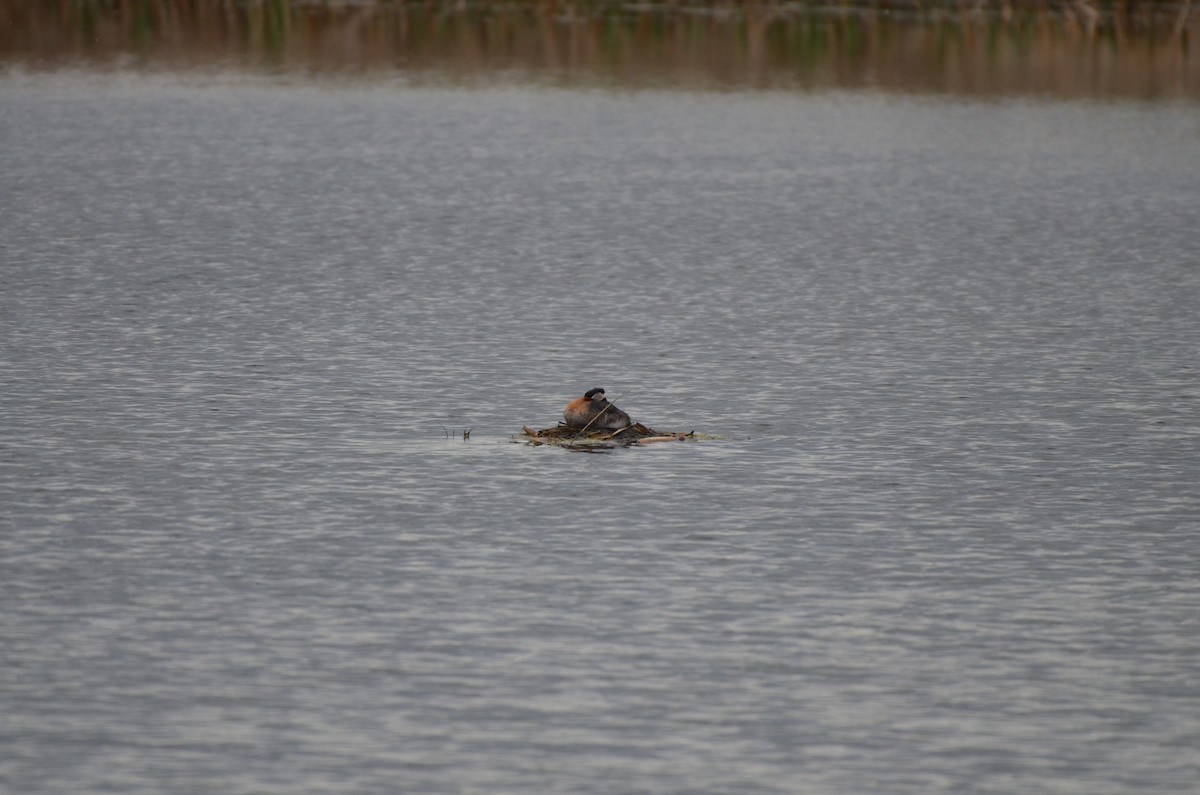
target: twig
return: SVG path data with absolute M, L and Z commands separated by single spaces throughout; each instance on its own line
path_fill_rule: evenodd
M 686 435 L 682 434 L 675 434 L 677 435 L 645 437 L 636 441 L 636 443 L 640 445 L 660 442 L 683 441 L 686 439 Z

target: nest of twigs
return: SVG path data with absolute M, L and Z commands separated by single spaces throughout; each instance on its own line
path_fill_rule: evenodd
M 561 424 L 554 427 L 541 430 L 535 430 L 527 426 L 522 429 L 530 444 L 537 445 L 552 445 L 566 447 L 618 447 L 661 442 L 684 441 L 696 438 L 694 432 L 686 433 L 675 433 L 655 431 L 640 423 L 635 423 L 622 429 L 580 429 Z

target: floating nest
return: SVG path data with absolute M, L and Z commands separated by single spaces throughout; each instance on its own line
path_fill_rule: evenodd
M 527 426 L 523 427 L 525 438 L 532 445 L 550 445 L 564 447 L 589 449 L 622 447 L 663 442 L 673 442 L 695 440 L 701 437 L 693 432 L 663 432 L 654 430 L 640 423 L 616 430 L 608 429 L 582 430 L 561 424 L 551 428 L 536 430 Z

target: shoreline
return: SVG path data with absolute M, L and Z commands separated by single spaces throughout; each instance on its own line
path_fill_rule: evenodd
M 576 88 L 824 91 L 832 89 L 965 96 L 1030 96 L 1194 101 L 1200 98 L 1200 7 L 1175 3 L 1105 5 L 1034 3 L 972 6 L 883 3 L 839 5 L 793 3 L 620 5 L 601 3 L 416 4 L 368 3 L 351 5 L 211 2 L 37 4 L 0 0 L 0 69 L 39 72 L 67 69 L 107 71 L 223 72 L 341 80 L 396 80 L 415 85 L 537 85 Z

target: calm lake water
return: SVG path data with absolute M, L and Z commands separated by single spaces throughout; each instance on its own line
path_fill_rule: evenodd
M 1196 105 L 928 98 L 851 93 L 619 92 L 508 87 L 479 90 L 301 82 L 289 79 L 66 73 L 0 80 L 0 600 L 0 790 L 15 793 L 1196 793 L 1200 762 L 1200 119 Z M 652 427 L 718 433 L 724 439 L 584 455 L 512 442 L 522 425 L 551 426 L 568 400 L 597 385 Z

